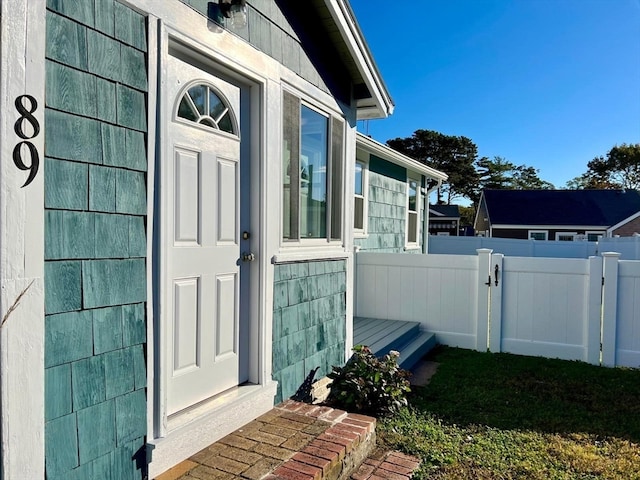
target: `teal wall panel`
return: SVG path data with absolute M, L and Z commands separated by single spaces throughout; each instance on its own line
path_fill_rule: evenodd
M 146 18 L 115 0 L 48 0 L 47 21 L 45 139 L 45 408 L 45 460 L 48 480 L 138 480 L 143 476 L 134 455 L 144 450 L 146 430 L 146 341 L 147 159 L 147 89 Z
M 123 323 L 122 306 L 112 307 L 93 310 L 93 333 L 94 337 L 93 342 L 95 354 L 98 354 L 123 348 Z
M 73 19 L 82 24 L 93 27 L 94 25 L 94 0 L 47 0 L 47 8 L 62 14 Z
M 104 354 L 97 356 L 92 356 L 86 359 L 80 360 L 71 364 L 72 372 L 72 391 L 74 412 L 96 404 L 105 401 L 106 397 L 105 371 L 104 364 Z
M 72 413 L 71 380 L 71 369 L 70 364 L 64 364 L 59 366 L 50 368 L 45 370 L 45 419 L 46 421 Z
M 363 238 L 355 238 L 353 243 L 363 251 L 374 251 L 388 253 L 421 253 L 420 249 L 405 250 L 406 242 L 407 188 L 407 170 L 404 168 L 373 155 L 370 158 L 368 177 L 368 214 L 367 236 Z M 421 230 L 418 235 L 419 245 L 423 244 Z
M 47 476 L 54 476 L 68 472 L 79 464 L 78 456 L 77 429 L 77 422 L 76 413 L 68 414 L 50 421 L 45 424 L 45 452 Z
M 79 163 L 56 160 L 45 158 L 44 172 L 45 178 L 45 208 L 54 209 L 79 210 L 86 210 L 88 205 L 88 165 Z
M 46 33 L 46 57 L 63 64 L 68 65 L 84 70 L 87 68 L 87 50 L 86 27 L 66 18 L 49 11 L 46 15 L 47 32 Z
M 87 35 L 88 57 L 88 70 L 92 73 L 111 80 L 118 80 L 121 75 L 121 43 L 107 36 L 93 30 L 89 30 Z
M 93 336 L 92 327 L 93 311 L 79 311 L 54 315 L 48 315 L 45 319 L 45 367 L 53 367 L 91 356 L 93 351 Z
M 93 308 L 120 305 L 131 303 L 142 302 L 146 301 L 146 262 L 142 259 L 111 259 L 105 260 L 82 261 L 83 308 Z
M 95 28 L 100 31 L 110 36 L 114 37 L 115 21 L 115 5 L 114 0 L 95 0 Z
M 113 420 L 115 416 L 115 402 L 111 400 L 80 411 L 77 416 L 78 426 L 78 435 L 79 459 L 81 464 L 85 464 L 113 451 L 116 446 L 115 424 Z
M 58 261 L 54 262 L 45 262 L 45 313 L 50 314 L 73 311 L 81 308 L 82 301 L 81 280 L 81 263 L 78 261 Z M 47 236 L 47 232 L 45 232 L 45 239 Z
M 320 378 L 329 373 L 333 365 L 343 365 L 345 358 L 346 313 L 346 261 L 342 260 L 279 264 L 274 266 L 274 296 L 272 362 L 273 378 L 279 382 L 276 402 L 292 396 L 304 380 L 311 369 L 320 367 L 315 378 Z
M 97 93 L 96 91 L 97 99 L 97 118 L 106 122 L 114 123 L 117 121 L 116 100 L 116 84 L 108 80 L 100 78 L 97 78 L 96 83 Z
M 51 61 L 46 61 L 46 93 L 45 91 L 46 105 L 49 107 L 80 115 L 86 116 L 95 117 L 97 113 L 96 90 L 96 78 L 91 75 Z

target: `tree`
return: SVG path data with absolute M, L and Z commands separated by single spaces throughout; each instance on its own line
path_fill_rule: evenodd
M 476 210 L 474 206 L 459 206 L 460 218 L 460 225 L 465 226 L 473 225 L 475 220 Z
M 473 198 L 477 182 L 477 176 L 474 164 L 477 157 L 477 147 L 469 138 L 461 136 L 451 136 L 429 130 L 416 130 L 411 137 L 391 139 L 386 142 L 388 146 L 424 164 L 448 174 L 448 181 L 437 192 L 437 203 L 445 203 L 444 199 L 446 195 L 446 203 L 451 204 L 452 199 L 459 196 Z
M 556 188 L 550 183 L 539 178 L 539 170 L 533 167 L 524 165 L 516 165 L 502 157 L 496 156 L 492 159 L 484 157 L 477 161 L 478 175 L 478 196 L 473 200 L 477 200 L 480 190 L 485 189 L 513 189 L 517 190 L 530 189 L 551 189 Z
M 567 182 L 567 188 L 584 189 L 592 188 L 609 189 L 640 189 L 640 143 L 636 144 L 624 144 L 611 148 L 605 157 L 601 156 L 596 157 L 587 163 L 587 172 Z

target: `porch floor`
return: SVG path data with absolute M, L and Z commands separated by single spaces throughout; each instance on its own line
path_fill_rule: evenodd
M 159 476 L 155 480 L 333 480 L 342 479 L 365 480 L 379 480 L 383 479 L 404 480 L 410 478 L 419 465 L 419 459 L 400 453 L 382 451 L 375 448 L 375 418 L 354 414 L 323 406 L 313 405 L 287 400 L 263 415 Z

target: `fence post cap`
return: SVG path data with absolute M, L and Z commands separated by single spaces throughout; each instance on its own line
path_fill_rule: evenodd
M 620 257 L 621 255 L 621 253 L 617 252 L 602 252 L 601 256 L 602 255 L 604 257 Z
M 481 249 L 476 249 L 476 250 L 478 254 L 485 253 L 492 253 L 493 251 L 493 249 L 485 248 L 479 248 Z

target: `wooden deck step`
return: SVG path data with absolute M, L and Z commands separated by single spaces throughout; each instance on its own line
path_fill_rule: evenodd
M 405 369 L 410 369 L 430 350 L 435 346 L 435 334 L 421 331 L 419 322 L 412 322 L 358 317 L 354 317 L 354 344 L 367 345 L 376 356 L 382 356 L 392 350 L 400 351 L 400 366 Z

